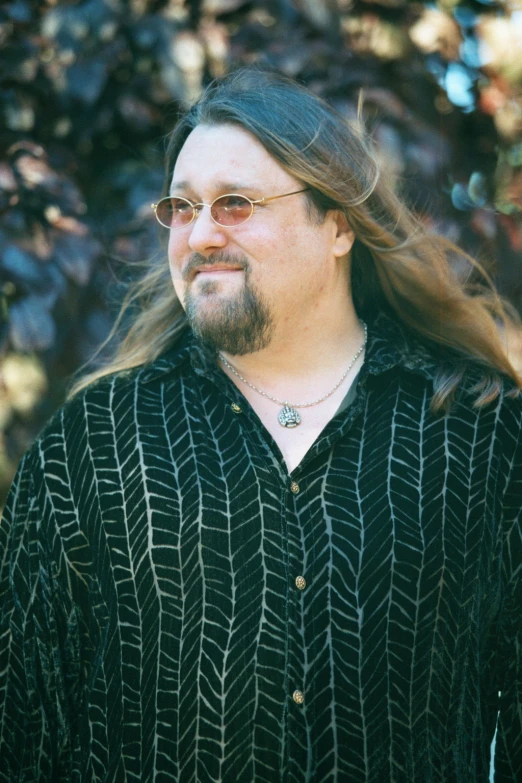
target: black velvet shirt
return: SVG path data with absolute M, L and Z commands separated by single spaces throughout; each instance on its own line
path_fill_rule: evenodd
M 100 380 L 67 404 L 52 420 L 24 458 L 12 488 L 0 530 L 0 781 L 11 783 L 266 783 L 485 783 L 489 779 L 490 747 L 497 723 L 496 783 L 522 782 L 522 450 L 522 402 L 505 396 L 482 409 L 473 408 L 473 370 L 463 383 L 450 414 L 432 415 L 429 406 L 438 361 L 389 319 L 382 316 L 370 326 L 366 357 L 352 403 L 332 419 L 291 476 L 280 452 L 243 396 L 189 334 L 154 364 Z

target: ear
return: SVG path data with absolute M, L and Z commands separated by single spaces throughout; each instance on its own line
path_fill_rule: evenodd
M 351 249 L 355 240 L 355 235 L 348 223 L 346 216 L 340 210 L 335 210 L 332 216 L 334 221 L 335 233 L 332 248 L 333 255 L 338 258 L 346 256 Z

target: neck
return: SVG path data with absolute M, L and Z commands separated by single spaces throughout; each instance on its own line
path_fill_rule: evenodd
M 257 352 L 240 356 L 222 354 L 237 372 L 250 382 L 274 396 L 289 400 L 323 394 L 341 377 L 364 341 L 364 328 L 358 318 L 351 302 L 341 315 L 326 314 L 320 319 L 308 319 L 306 324 L 293 324 L 292 328 L 276 328 L 269 345 Z M 225 365 L 221 367 L 241 389 L 241 383 Z M 357 369 L 363 358 L 358 358 Z

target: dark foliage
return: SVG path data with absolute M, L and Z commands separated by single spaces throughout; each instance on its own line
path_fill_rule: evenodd
M 452 1 L 429 4 L 391 0 L 261 0 L 255 3 L 238 0 L 80 0 L 36 2 L 11 0 L 0 5 L 0 287 L 3 318 L 0 333 L 3 379 L 0 389 L 0 493 L 10 481 L 17 460 L 43 422 L 63 398 L 67 377 L 90 357 L 109 332 L 122 286 L 136 264 L 156 250 L 157 234 L 150 206 L 162 187 L 162 137 L 172 125 L 179 109 L 198 95 L 202 85 L 229 68 L 253 61 L 266 61 L 307 83 L 349 117 L 355 114 L 360 89 L 364 88 L 366 121 L 378 147 L 383 166 L 429 225 L 451 237 L 481 259 L 505 295 L 522 310 L 522 9 L 516 3 Z

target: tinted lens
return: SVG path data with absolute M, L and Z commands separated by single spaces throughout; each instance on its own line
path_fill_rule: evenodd
M 230 194 L 218 198 L 213 202 L 211 210 L 212 216 L 215 221 L 221 225 L 226 226 L 234 226 L 244 222 L 249 219 L 253 211 L 253 205 L 246 197 L 234 194 Z
M 156 214 L 157 218 L 161 224 L 169 228 L 179 228 L 189 224 L 193 217 L 193 209 L 192 205 L 188 200 L 178 197 L 167 197 L 160 200 L 156 209 Z

